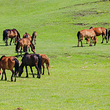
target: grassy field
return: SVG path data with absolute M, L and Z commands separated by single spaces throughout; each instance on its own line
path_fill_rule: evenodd
M 105 43 L 101 44 L 102 36 L 97 36 L 98 40 L 96 46 L 89 47 L 89 46 L 84 39 L 83 43 L 84 47 L 77 47 L 77 33 L 79 30 L 86 29 L 90 28 L 91 26 L 98 27 L 104 27 L 108 29 L 110 28 L 110 2 L 102 0 L 94 0 L 90 1 L 84 0 L 79 0 L 75 1 L 71 0 L 26 0 L 27 1 L 19 0 L 0 0 L 0 14 L 1 12 L 0 21 L 0 58 L 2 55 L 11 56 L 16 56 L 17 54 L 15 51 L 15 46 L 12 42 L 12 46 L 5 46 L 5 43 L 2 41 L 3 37 L 3 30 L 8 29 L 16 28 L 19 32 L 22 37 L 25 32 L 28 32 L 31 36 L 33 31 L 38 32 L 36 48 L 36 53 L 47 54 L 50 60 L 50 77 L 45 69 L 45 75 L 40 77 L 42 79 L 33 78 L 30 69 L 28 69 L 29 74 L 29 78 L 25 78 L 26 75 L 25 68 L 21 78 L 17 77 L 17 82 L 11 82 L 11 72 L 6 69 L 7 77 L 8 81 L 0 81 L 0 110 L 13 110 L 19 107 L 25 110 L 110 110 L 110 48 L 110 40 L 108 44 Z M 34 73 L 37 73 L 36 69 L 33 66 Z M 21 61 L 21 57 L 17 58 Z

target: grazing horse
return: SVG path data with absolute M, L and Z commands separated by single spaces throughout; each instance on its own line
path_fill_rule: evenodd
M 32 39 L 30 35 L 31 34 L 25 33 L 23 36 L 23 38 L 28 38 L 31 42 Z
M 40 78 L 41 69 L 41 65 L 42 59 L 40 55 L 36 54 L 31 54 L 25 53 L 24 57 L 22 59 L 22 63 L 19 68 L 19 78 L 23 72 L 23 69 L 25 65 L 26 71 L 26 77 L 28 77 L 27 65 L 28 67 L 29 65 L 33 76 L 34 79 L 34 75 L 33 72 L 32 67 L 35 66 L 38 72 L 37 71 L 38 75 L 37 73 L 37 78 Z
M 92 28 L 95 32 L 97 37 L 98 36 L 102 35 L 102 42 L 100 43 L 103 43 L 104 39 L 105 36 L 106 42 L 107 43 L 108 43 L 107 38 L 107 29 L 103 27 L 90 27 L 91 30 Z
M 110 34 L 110 30 L 109 28 L 108 35 L 108 42 L 109 40 Z
M 16 78 L 17 74 L 19 71 L 19 62 L 17 58 L 15 57 L 9 56 L 11 57 L 2 56 L 0 59 L 0 75 L 1 73 L 1 67 L 3 71 L 2 75 L 1 80 L 3 80 L 3 73 L 5 76 L 5 80 L 7 80 L 5 69 L 6 71 L 6 69 L 11 71 L 12 72 L 11 81 L 13 81 L 13 75 L 15 75 L 15 81 L 16 83 Z M 13 69 L 15 66 L 15 72 Z
M 43 67 L 43 71 L 42 75 L 44 75 L 44 71 L 45 67 L 44 65 L 45 63 L 48 71 L 48 75 L 50 75 L 49 68 L 49 58 L 46 56 L 48 55 L 42 54 L 39 53 L 39 54 L 42 58 L 42 62 L 41 67 Z
M 77 35 L 78 39 L 78 45 L 77 45 L 79 48 L 79 43 L 81 40 L 81 47 L 83 47 L 82 40 L 83 42 L 83 38 L 87 38 L 87 39 L 91 38 L 90 46 L 92 46 L 92 40 L 95 39 L 94 46 L 96 45 L 97 40 L 96 35 L 93 29 L 83 29 L 85 30 L 78 31 Z
M 21 51 L 21 58 L 22 56 L 22 51 L 25 46 L 26 48 L 26 53 L 30 45 L 32 51 L 35 53 L 35 47 L 32 42 L 33 41 L 31 41 L 27 38 L 23 38 L 21 39 L 17 42 L 16 48 L 17 56 L 18 57 L 19 56 L 18 53 L 19 48 L 21 47 L 20 53 Z
M 8 45 L 8 38 L 11 38 L 10 44 L 11 46 L 11 43 L 14 37 L 17 41 L 18 38 L 20 38 L 20 36 L 19 32 L 15 29 L 7 29 L 3 31 L 3 39 L 5 42 L 7 47 Z
M 34 45 L 36 45 L 36 41 L 37 33 L 35 30 L 32 35 L 32 42 L 34 38 Z

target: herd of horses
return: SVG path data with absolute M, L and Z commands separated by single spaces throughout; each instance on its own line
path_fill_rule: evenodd
M 3 70 L 1 80 L 3 80 L 3 75 L 5 75 L 5 80 L 7 80 L 5 69 L 6 71 L 6 69 L 11 71 L 12 72 L 11 81 L 13 81 L 13 75 L 14 77 L 15 75 L 15 79 L 14 81 L 16 81 L 17 72 L 19 77 L 20 77 L 23 72 L 23 69 L 25 66 L 26 70 L 26 77 L 28 77 L 28 73 L 27 66 L 31 66 L 30 67 L 33 77 L 35 77 L 33 72 L 32 68 L 34 65 L 37 71 L 37 78 L 40 78 L 41 76 L 41 72 L 44 76 L 44 71 L 45 67 L 44 65 L 45 63 L 48 71 L 48 75 L 50 75 L 49 68 L 49 58 L 44 54 L 36 54 L 35 49 L 36 41 L 37 33 L 35 30 L 32 34 L 32 37 L 27 33 L 24 34 L 22 38 L 20 38 L 20 36 L 19 32 L 15 29 L 7 29 L 3 31 L 3 39 L 5 42 L 7 47 L 8 45 L 8 39 L 11 38 L 10 43 L 11 46 L 12 39 L 16 47 L 15 49 L 17 53 L 17 57 L 19 57 L 19 50 L 20 48 L 20 54 L 21 52 L 20 56 L 22 57 L 22 61 L 21 65 L 20 62 L 17 58 L 13 56 L 7 57 L 4 54 L 0 59 L 0 75 L 1 73 L 1 69 Z M 83 46 L 82 42 L 85 37 L 85 39 L 87 44 L 88 44 L 90 40 L 90 47 L 94 41 L 94 46 L 95 46 L 97 42 L 97 36 L 103 35 L 102 36 L 102 42 L 100 43 L 103 43 L 104 39 L 106 39 L 106 43 L 108 43 L 110 35 L 110 28 L 108 32 L 107 29 L 103 27 L 90 27 L 90 29 L 85 29 L 78 31 L 77 35 L 78 41 L 78 45 L 77 45 L 79 48 L 79 42 L 81 42 L 81 47 L 83 47 Z M 30 46 L 33 53 L 34 54 L 30 54 L 26 51 L 30 50 Z M 24 56 L 22 56 L 22 52 L 24 51 L 25 52 Z M 15 66 L 15 72 L 13 69 Z M 42 69 L 40 68 L 43 68 L 43 74 L 42 71 Z M 107 39 L 107 35 L 108 33 L 108 37 Z M 34 41 L 34 45 L 33 43 Z
M 0 75 L 1 73 L 1 69 L 3 70 L 2 75 L 1 80 L 3 80 L 3 75 L 5 75 L 5 80 L 7 80 L 6 74 L 5 70 L 10 70 L 12 73 L 11 77 L 11 81 L 13 81 L 13 77 L 15 77 L 15 80 L 14 81 L 16 82 L 17 73 L 19 73 L 18 76 L 21 77 L 22 72 L 23 74 L 23 69 L 25 66 L 26 72 L 26 77 L 28 77 L 28 73 L 27 66 L 29 66 L 31 70 L 33 77 L 34 79 L 34 74 L 32 68 L 34 65 L 37 70 L 37 78 L 40 78 L 42 73 L 42 75 L 44 75 L 44 71 L 45 67 L 44 65 L 45 63 L 48 71 L 48 75 L 50 75 L 49 68 L 49 60 L 48 56 L 44 54 L 39 54 L 41 53 L 37 54 L 35 53 L 35 49 L 36 41 L 37 33 L 35 30 L 32 34 L 32 38 L 30 35 L 31 34 L 25 33 L 21 39 L 20 37 L 20 33 L 15 29 L 7 29 L 3 31 L 3 39 L 5 42 L 6 46 L 8 46 L 8 39 L 11 38 L 10 42 L 10 46 L 13 39 L 13 43 L 17 46 L 16 47 L 15 49 L 17 53 L 17 57 L 13 56 L 8 56 L 8 57 L 4 55 L 0 58 Z M 16 58 L 19 57 L 19 48 L 20 50 L 20 51 L 22 59 L 22 63 Z M 28 51 L 29 48 L 29 51 L 31 46 L 31 49 L 33 53 L 34 54 L 29 54 Z M 22 51 L 26 52 L 25 53 L 24 56 L 22 56 Z M 42 71 L 42 67 L 43 69 L 43 74 Z M 34 41 L 34 45 L 33 43 Z M 15 67 L 15 71 L 14 69 Z
M 110 28 L 107 32 L 107 29 L 103 27 L 90 27 L 90 29 L 85 29 L 78 31 L 77 35 L 78 41 L 78 45 L 77 45 L 79 48 L 79 42 L 81 42 L 81 47 L 83 47 L 83 46 L 82 42 L 85 37 L 85 39 L 87 44 L 88 44 L 90 40 L 90 46 L 92 46 L 93 39 L 94 41 L 94 47 L 96 45 L 97 41 L 97 36 L 103 35 L 102 36 L 102 42 L 100 43 L 103 43 L 104 39 L 106 39 L 106 43 L 108 43 L 110 35 Z M 107 37 L 107 33 L 108 35 L 108 40 Z

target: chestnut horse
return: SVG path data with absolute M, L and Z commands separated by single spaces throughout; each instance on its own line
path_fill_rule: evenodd
M 25 65 L 26 71 L 26 77 L 28 77 L 27 65 L 28 67 L 29 65 L 33 76 L 34 79 L 34 76 L 32 68 L 34 65 L 37 70 L 37 74 L 38 72 L 37 77 L 38 78 L 40 78 L 41 70 L 41 63 L 42 59 L 40 55 L 36 54 L 31 54 L 25 53 L 24 57 L 22 59 L 22 63 L 19 68 L 19 78 L 23 72 L 23 69 Z
M 103 43 L 105 37 L 106 41 L 106 43 L 108 43 L 107 38 L 107 29 L 103 27 L 90 27 L 91 30 L 92 28 L 95 32 L 97 37 L 98 36 L 102 35 L 102 42 L 100 43 Z
M 15 38 L 17 39 L 21 37 L 20 36 L 19 32 L 15 29 L 7 29 L 3 31 L 3 39 L 5 42 L 7 47 L 8 45 L 8 38 L 11 38 L 10 43 L 11 46 L 11 43 L 14 37 Z
M 32 51 L 35 53 L 35 47 L 32 42 L 33 41 L 31 41 L 27 38 L 23 38 L 21 39 L 17 42 L 16 48 L 17 56 L 18 57 L 19 56 L 18 53 L 19 48 L 21 47 L 20 53 L 21 51 L 21 58 L 22 56 L 22 52 L 24 47 L 26 47 L 26 53 L 30 45 Z
M 36 41 L 37 33 L 35 30 L 32 35 L 32 42 L 34 39 L 34 45 L 36 45 Z
M 15 75 L 15 81 L 16 83 L 16 78 L 17 74 L 19 71 L 19 62 L 17 58 L 15 57 L 9 56 L 11 57 L 2 56 L 0 59 L 0 75 L 1 73 L 1 67 L 3 71 L 2 75 L 1 80 L 3 80 L 3 73 L 5 76 L 5 80 L 7 80 L 5 69 L 6 71 L 6 69 L 11 71 L 12 72 L 11 81 L 13 81 L 13 75 Z M 13 69 L 15 66 L 15 72 Z
M 77 35 L 78 39 L 78 45 L 77 45 L 79 48 L 79 43 L 81 40 L 81 47 L 83 47 L 82 40 L 83 42 L 83 38 L 87 38 L 87 39 L 91 38 L 90 46 L 92 46 L 92 40 L 95 39 L 94 46 L 96 45 L 97 40 L 96 35 L 93 29 L 83 29 L 85 30 L 78 31 Z
M 48 55 L 42 54 L 39 53 L 39 54 L 42 58 L 42 62 L 41 66 L 43 67 L 43 71 L 42 75 L 44 75 L 44 71 L 45 67 L 44 65 L 45 63 L 48 71 L 48 75 L 50 75 L 49 68 L 49 58 L 46 56 Z

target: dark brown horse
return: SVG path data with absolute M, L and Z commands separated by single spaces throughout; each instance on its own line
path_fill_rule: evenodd
M 26 71 L 26 77 L 28 77 L 27 65 L 28 67 L 29 65 L 33 76 L 34 79 L 34 76 L 32 68 L 34 65 L 37 70 L 37 74 L 38 72 L 37 77 L 38 78 L 40 78 L 41 70 L 41 65 L 42 59 L 40 55 L 36 54 L 31 54 L 25 53 L 24 57 L 22 59 L 22 63 L 19 68 L 19 75 L 20 77 L 23 72 L 23 69 L 25 65 Z
M 92 40 L 95 39 L 94 46 L 96 45 L 97 40 L 96 35 L 93 29 L 83 29 L 85 30 L 78 31 L 77 35 L 78 39 L 78 45 L 77 45 L 79 48 L 79 43 L 81 40 L 81 45 L 83 48 L 82 40 L 83 42 L 83 38 L 87 38 L 87 39 L 91 38 L 90 45 L 91 47 L 92 45 Z
M 8 45 L 8 38 L 11 38 L 10 43 L 11 46 L 11 43 L 14 37 L 17 41 L 19 37 L 20 39 L 20 35 L 19 32 L 15 29 L 7 29 L 3 31 L 3 39 L 5 42 L 7 47 Z
M 91 30 L 92 28 L 95 32 L 97 37 L 98 36 L 102 35 L 102 42 L 100 43 L 103 43 L 105 37 L 106 41 L 106 43 L 108 43 L 107 38 L 107 29 L 103 27 L 90 27 Z
M 44 75 L 44 73 L 45 67 L 44 65 L 45 63 L 48 71 L 48 75 L 50 75 L 49 68 L 49 59 L 47 55 L 43 54 L 39 54 L 41 53 L 38 54 L 42 57 L 42 65 L 41 66 L 43 67 L 43 71 L 42 75 Z
M 5 76 L 5 80 L 7 80 L 5 69 L 6 71 L 6 69 L 11 71 L 12 72 L 11 81 L 13 81 L 13 75 L 15 75 L 15 81 L 16 83 L 16 78 L 17 74 L 19 71 L 19 62 L 17 58 L 15 57 L 9 56 L 11 57 L 2 56 L 0 59 L 0 75 L 1 73 L 1 68 L 3 71 L 2 75 L 1 80 L 3 80 L 3 73 Z M 13 69 L 15 66 L 15 72 Z
M 26 53 L 30 45 L 32 51 L 35 53 L 35 47 L 32 42 L 33 41 L 31 41 L 27 38 L 24 38 L 20 39 L 17 43 L 16 48 L 17 56 L 19 56 L 18 53 L 20 46 L 21 48 L 20 53 L 21 51 L 21 55 L 22 57 L 22 53 L 24 46 L 26 48 L 26 52 L 25 50 Z
M 37 33 L 35 30 L 32 35 L 32 43 L 34 39 L 34 45 L 36 45 L 36 41 Z

